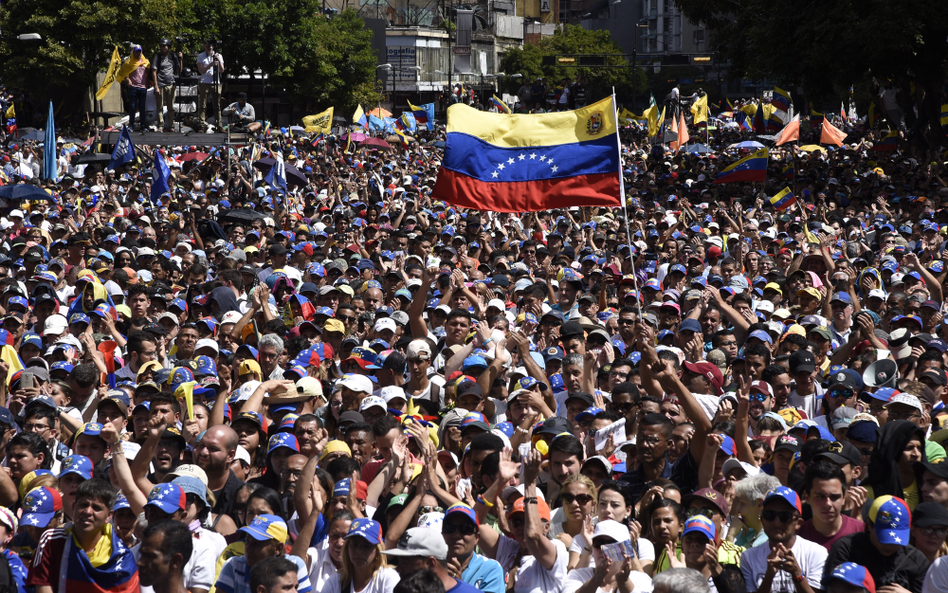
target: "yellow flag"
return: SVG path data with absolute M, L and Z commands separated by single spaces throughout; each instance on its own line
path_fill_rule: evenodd
M 12 102 L 10 106 L 7 110 L 6 109 L 5 116 L 8 120 L 9 119 L 15 118 L 15 112 L 14 105 Z
M 657 117 L 653 120 L 650 113 L 649 122 L 649 126 L 648 137 L 655 137 L 659 133 L 662 123 L 665 119 L 665 109 L 663 106 L 662 112 L 660 117 Z M 653 114 L 657 115 L 657 106 L 648 108 L 651 112 L 654 108 Z
M 696 125 L 703 122 L 708 123 L 708 98 L 706 94 L 697 100 L 691 107 L 691 112 L 693 115 L 693 123 Z
M 9 387 L 13 375 L 17 372 L 24 369 L 22 362 L 13 346 L 7 345 L 3 345 L 0 349 L 0 359 L 9 366 L 6 379 L 7 385 Z
M 620 124 L 625 125 L 629 125 L 632 121 L 641 119 L 628 109 L 623 107 L 617 115 Z
M 118 46 L 115 46 L 111 60 L 104 80 L 100 88 L 96 93 L 96 100 L 103 100 L 115 80 L 117 74 L 122 62 Z
M 360 103 L 353 116 L 352 121 L 353 124 L 363 125 L 366 118 L 363 108 Z
M 306 133 L 318 133 L 329 134 L 331 131 L 334 108 L 331 107 L 323 112 L 315 115 L 305 116 L 302 119 Z

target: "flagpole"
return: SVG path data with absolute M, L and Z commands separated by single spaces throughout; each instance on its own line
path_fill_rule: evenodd
M 632 235 L 630 231 L 629 222 L 624 185 L 624 178 L 622 164 L 622 157 L 621 140 L 618 129 L 618 122 L 616 118 L 617 129 L 616 134 L 617 143 L 620 189 L 620 198 L 623 210 L 625 226 L 627 234 L 627 239 L 629 247 L 633 281 L 636 294 L 636 303 L 638 311 L 638 319 L 640 323 L 643 322 L 641 306 L 641 298 L 637 283 L 637 277 L 635 267 L 635 260 L 632 248 Z M 613 86 L 612 99 L 612 108 L 614 114 L 617 108 L 614 88 Z

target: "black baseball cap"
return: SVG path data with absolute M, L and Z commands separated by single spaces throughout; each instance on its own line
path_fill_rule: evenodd
M 911 523 L 913 527 L 948 526 L 948 510 L 942 504 L 934 502 L 923 502 L 918 504 L 911 514 L 912 519 Z
M 564 402 L 564 405 L 568 403 L 571 400 L 579 399 L 585 403 L 587 408 L 590 407 L 595 407 L 595 400 L 591 394 L 584 392 L 579 391 L 577 392 L 570 393 Z
M 783 434 L 778 437 L 774 445 L 774 452 L 781 450 L 789 450 L 795 453 L 800 451 L 801 447 L 800 440 L 795 436 L 787 434 Z
M 566 418 L 556 416 L 546 420 L 540 427 L 537 434 L 548 434 L 557 435 L 564 432 L 572 433 L 572 428 Z
M 861 452 L 848 441 L 842 442 L 834 441 L 829 443 L 827 451 L 817 454 L 814 459 L 825 459 L 841 466 L 848 464 L 855 466 L 861 466 Z
M 914 469 L 919 476 L 924 470 L 928 471 L 942 479 L 948 480 L 948 460 L 942 458 L 932 462 L 919 462 L 914 464 Z
M 816 367 L 814 354 L 806 350 L 798 350 L 791 355 L 789 362 L 789 366 L 791 374 L 795 375 L 799 373 L 812 373 Z

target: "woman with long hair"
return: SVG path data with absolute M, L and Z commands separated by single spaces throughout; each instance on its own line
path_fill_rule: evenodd
M 925 449 L 925 430 L 909 420 L 890 420 L 881 427 L 877 443 L 870 457 L 868 468 L 868 478 L 860 485 L 867 489 L 867 501 L 886 495 L 902 498 L 913 512 L 920 501 L 920 494 L 915 471 L 915 463 L 927 461 Z
M 552 523 L 550 527 L 550 536 L 558 539 L 568 547 L 571 545 L 573 538 L 583 533 L 584 523 L 589 524 L 596 510 L 598 492 L 591 479 L 582 474 L 575 474 L 568 477 L 563 483 L 560 498 L 562 505 L 562 521 Z
M 597 516 L 592 520 L 584 523 L 583 533 L 573 538 L 569 549 L 570 553 L 569 569 L 591 566 L 594 558 L 590 544 L 593 538 L 594 527 L 600 522 L 608 520 L 616 521 L 629 529 L 635 552 L 633 560 L 633 569 L 651 575 L 655 556 L 653 544 L 647 539 L 641 537 L 642 527 L 634 518 L 634 505 L 629 487 L 612 480 L 605 480 L 598 490 Z
M 383 552 L 384 548 L 380 523 L 369 519 L 359 518 L 353 520 L 345 537 L 342 552 L 342 566 L 340 572 L 328 581 L 324 593 L 391 593 L 399 580 L 399 574 L 392 568 L 388 567 Z
M 656 558 L 653 569 L 654 575 L 669 568 L 667 549 L 669 543 L 676 547 L 680 546 L 680 536 L 684 520 L 684 511 L 679 503 L 673 500 L 665 498 L 660 498 L 652 503 L 648 509 L 650 520 L 650 539 L 655 549 L 660 550 Z

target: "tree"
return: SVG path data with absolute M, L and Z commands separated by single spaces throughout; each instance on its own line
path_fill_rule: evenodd
M 797 0 L 674 0 L 689 21 L 702 23 L 710 33 L 710 42 L 721 60 L 730 62 L 729 72 L 733 77 L 768 78 L 782 82 L 782 86 L 801 84 L 809 97 L 843 96 L 852 84 L 873 76 L 878 79 L 911 77 L 913 81 L 927 89 L 935 89 L 943 83 L 945 75 L 945 59 L 948 54 L 948 14 L 930 2 L 922 0 L 848 2 L 839 0 L 816 2 Z
M 96 74 L 107 67 L 115 45 L 119 45 L 124 58 L 128 53 L 127 40 L 153 48 L 166 32 L 175 30 L 176 1 L 169 0 L 6 0 L 0 8 L 0 27 L 5 35 L 0 42 L 0 61 L 4 83 L 32 92 L 37 97 L 53 99 L 57 105 L 64 96 L 74 100 L 66 109 L 77 107 L 75 99 L 94 82 Z M 38 42 L 16 41 L 16 35 L 37 32 L 43 39 Z
M 620 48 L 612 40 L 608 30 L 590 31 L 574 25 L 567 25 L 562 29 L 557 29 L 553 37 L 544 37 L 536 44 L 525 44 L 523 48 L 513 48 L 504 55 L 501 65 L 503 72 L 509 74 L 519 73 L 523 75 L 523 79 L 511 82 L 507 92 L 517 91 L 513 87 L 540 77 L 557 84 L 564 78 L 574 80 L 584 75 L 589 83 L 589 97 L 592 102 L 611 95 L 613 87 L 619 97 L 632 97 L 632 67 Z M 598 67 L 582 68 L 551 66 L 543 66 L 543 58 L 565 54 L 610 54 L 606 61 L 607 68 Z M 636 92 L 641 95 L 647 91 L 645 74 L 640 65 L 636 74 Z

